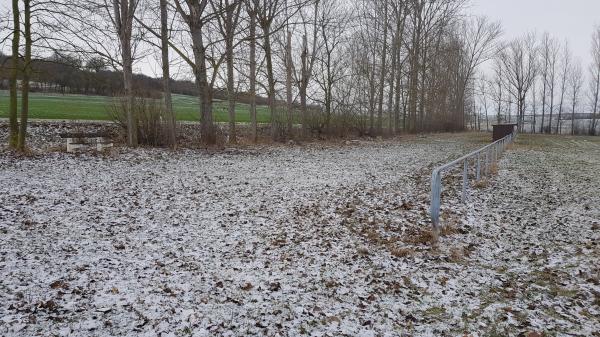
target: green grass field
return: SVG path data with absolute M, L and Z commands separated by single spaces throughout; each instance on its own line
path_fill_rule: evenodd
M 71 95 L 66 95 L 42 93 L 30 93 L 30 110 L 29 117 L 33 119 L 89 120 L 110 120 L 108 113 L 113 98 L 101 96 Z M 199 121 L 199 106 L 197 97 L 179 95 L 173 95 L 173 102 L 178 121 Z M 215 122 L 228 122 L 227 103 L 222 101 L 215 101 L 213 106 Z M 249 109 L 247 104 L 236 104 L 236 120 L 243 123 L 250 122 L 250 118 Z M 8 91 L 0 90 L 0 118 L 8 118 L 9 97 Z M 257 109 L 257 118 L 259 123 L 269 121 L 269 114 L 267 106 L 259 106 Z

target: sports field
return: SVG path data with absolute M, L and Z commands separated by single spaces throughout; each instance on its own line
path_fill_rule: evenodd
M 112 103 L 113 98 L 102 96 L 72 95 L 64 95 L 53 93 L 30 93 L 30 118 L 35 119 L 85 120 L 110 120 L 108 112 Z M 199 120 L 199 106 L 198 99 L 192 96 L 178 95 L 173 95 L 173 100 L 174 108 L 177 114 L 177 119 L 181 121 L 195 121 Z M 227 110 L 227 103 L 223 101 L 214 101 L 214 117 L 216 122 L 225 122 L 229 121 Z M 7 118 L 9 103 L 8 91 L 0 90 L 0 118 Z M 237 104 L 236 113 L 238 122 L 250 122 L 249 108 L 247 104 Z M 269 115 L 267 107 L 260 105 L 257 109 L 257 114 L 258 122 L 269 122 Z

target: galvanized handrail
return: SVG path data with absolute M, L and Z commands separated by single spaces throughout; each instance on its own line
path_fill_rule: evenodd
M 443 172 L 453 167 L 458 164 L 463 163 L 463 171 L 462 194 L 461 199 L 463 203 L 466 202 L 467 196 L 469 162 L 470 159 L 475 159 L 475 169 L 476 181 L 480 181 L 482 173 L 486 176 L 490 174 L 490 169 L 493 164 L 497 162 L 501 154 L 505 151 L 507 146 L 513 142 L 516 137 L 516 131 L 507 136 L 475 151 L 437 168 L 433 170 L 431 181 L 431 204 L 430 208 L 431 218 L 436 236 L 439 232 L 439 221 L 441 201 L 442 177 Z M 482 164 L 483 155 L 485 155 L 485 159 Z

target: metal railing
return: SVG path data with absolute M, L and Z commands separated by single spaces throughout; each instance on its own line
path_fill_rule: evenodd
M 507 146 L 513 142 L 516 137 L 516 131 L 503 138 L 464 156 L 434 169 L 431 180 L 431 198 L 430 213 L 435 233 L 439 234 L 439 222 L 441 202 L 442 180 L 442 174 L 446 171 L 461 163 L 463 164 L 462 183 L 462 190 L 461 201 L 466 203 L 467 195 L 467 191 L 469 179 L 469 162 L 473 161 L 475 169 L 475 179 L 480 182 L 482 175 L 489 176 L 492 167 L 499 159 L 501 154 L 506 150 Z

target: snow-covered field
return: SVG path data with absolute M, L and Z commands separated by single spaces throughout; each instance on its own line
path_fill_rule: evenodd
M 0 335 L 13 336 L 203 336 L 290 335 L 403 336 L 514 335 L 529 331 L 588 336 L 600 332 L 600 142 L 586 138 L 533 138 L 524 136 L 500 163 L 498 176 L 486 187 L 472 190 L 469 204 L 463 207 L 451 193 L 443 200 L 444 234 L 438 247 L 431 247 L 428 214 L 429 175 L 433 166 L 482 145 L 482 135 L 437 135 L 388 141 L 233 149 L 222 151 L 117 150 L 111 155 L 70 155 L 58 151 L 19 160 L 8 154 L 0 155 Z

